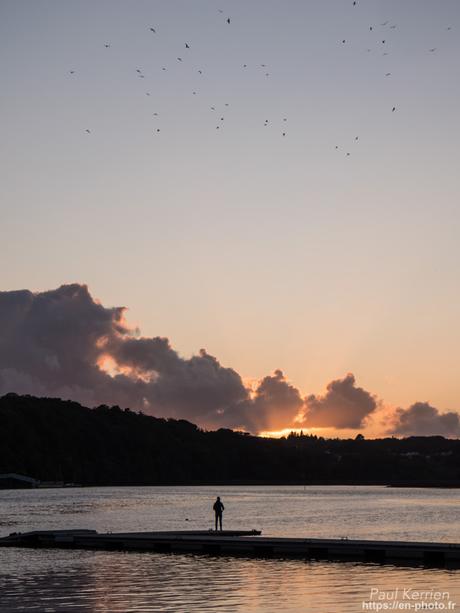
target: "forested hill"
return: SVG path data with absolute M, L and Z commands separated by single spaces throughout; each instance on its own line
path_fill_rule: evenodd
M 206 483 L 273 484 L 368 483 L 420 482 L 440 484 L 460 481 L 460 440 L 451 440 L 440 437 L 412 437 L 402 440 L 391 438 L 375 440 L 353 439 L 325 439 L 312 436 L 291 435 L 282 439 L 266 439 L 224 429 L 207 433 L 188 421 L 156 418 L 116 407 L 85 408 L 77 403 L 58 399 L 9 394 L 0 398 L 0 473 L 20 473 L 44 481 L 60 481 L 84 484 L 202 484 Z

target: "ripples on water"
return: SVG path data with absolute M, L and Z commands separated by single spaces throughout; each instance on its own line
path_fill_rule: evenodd
M 362 601 L 368 601 L 372 586 L 387 591 L 406 588 L 447 591 L 460 609 L 460 572 L 455 570 L 397 567 L 386 565 L 290 560 L 220 557 L 186 554 L 133 553 L 49 550 L 0 549 L 0 611 L 110 611 L 225 612 L 354 613 L 363 610 Z M 395 490 L 373 487 L 252 487 L 179 488 L 93 488 L 61 490 L 0 491 L 0 534 L 25 530 L 78 527 L 102 530 L 201 529 L 210 527 L 212 518 L 211 506 L 216 494 L 222 495 L 225 506 L 226 528 L 261 528 L 265 535 L 381 538 L 458 541 L 460 491 L 453 490 Z

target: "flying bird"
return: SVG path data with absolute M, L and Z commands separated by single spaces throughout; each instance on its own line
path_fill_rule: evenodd
M 282 134 L 283 137 L 287 135 L 286 134 L 284 131 Z
M 389 73 L 386 73 L 385 75 L 386 77 L 391 76 L 391 75 L 390 71 Z
M 392 112 L 395 112 L 396 108 L 397 107 L 393 107 L 392 110 Z
M 110 48 L 110 44 L 104 44 L 105 48 Z
M 137 74 L 138 73 L 139 73 L 143 72 L 139 69 L 136 69 Z
M 164 67 L 161 68 L 163 69 L 161 70 L 166 71 L 166 68 Z
M 385 22 L 380 25 L 382 26 L 386 26 L 389 22 L 390 21 L 385 21 Z
M 435 52 L 437 48 L 432 48 L 428 50 L 431 52 Z
M 152 27 L 150 27 L 149 30 L 154 33 L 156 33 L 156 30 Z
M 227 18 L 227 24 L 230 24 L 231 21 L 230 18 Z
M 190 47 L 188 43 L 185 43 L 185 47 L 186 49 L 190 49 Z
M 69 73 L 70 74 L 72 75 L 76 72 L 74 70 L 70 70 Z
M 371 25 L 369 28 L 370 31 L 373 31 L 373 27 Z
M 198 70 L 199 75 L 200 74 L 203 74 L 203 71 L 202 70 Z
M 343 45 L 346 41 L 344 38 L 342 41 Z
M 385 44 L 386 41 L 384 40 L 382 40 L 382 44 Z
M 395 29 L 396 27 L 395 23 L 394 25 L 392 25 L 391 24 L 390 29 Z
M 92 132 L 88 129 L 86 129 L 85 132 L 89 134 Z
M 182 58 L 178 57 L 177 60 L 182 62 Z
M 355 141 L 358 141 L 359 137 L 357 135 L 355 138 Z

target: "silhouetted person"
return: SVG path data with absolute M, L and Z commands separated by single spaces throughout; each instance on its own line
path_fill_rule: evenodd
M 219 524 L 221 532 L 222 530 L 222 517 L 224 509 L 224 506 L 220 499 L 220 497 L 218 496 L 213 506 L 213 509 L 215 513 L 215 529 L 217 532 L 218 526 L 218 522 Z

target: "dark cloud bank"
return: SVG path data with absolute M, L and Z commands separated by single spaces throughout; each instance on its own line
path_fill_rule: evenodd
M 359 428 L 363 427 L 368 416 L 376 410 L 377 404 L 376 398 L 363 389 L 355 387 L 355 377 L 350 373 L 342 380 L 335 380 L 328 384 L 326 394 L 322 396 L 309 395 L 305 400 L 307 411 L 307 422 L 312 427 Z
M 356 384 L 352 374 L 330 383 L 324 396 L 311 395 L 303 399 L 299 391 L 288 382 L 280 369 L 262 379 L 255 390 L 247 389 L 237 371 L 223 366 L 203 349 L 190 359 L 184 359 L 172 348 L 167 337 L 144 338 L 124 321 L 124 307 L 106 308 L 93 299 L 85 285 L 73 284 L 45 292 L 33 293 L 27 290 L 0 292 L 0 394 L 11 392 L 71 398 L 87 405 L 112 404 L 139 409 L 154 415 L 187 419 L 207 428 L 228 427 L 257 432 L 293 427 L 363 428 L 378 405 L 376 398 Z M 406 410 L 398 409 L 391 423 L 395 434 L 459 434 L 459 416 L 455 413 L 440 414 L 427 404 L 418 403 Z
M 458 413 L 454 412 L 448 412 L 441 414 L 436 408 L 431 406 L 426 402 L 416 402 L 407 409 L 397 409 L 392 420 L 390 420 L 391 425 L 388 431 L 389 433 L 404 436 L 414 435 L 421 436 L 433 435 L 450 436 L 460 436 L 460 417 Z

